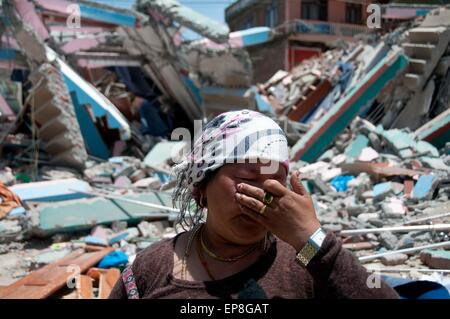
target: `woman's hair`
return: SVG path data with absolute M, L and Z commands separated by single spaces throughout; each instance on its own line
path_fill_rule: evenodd
M 193 192 L 183 183 L 183 179 L 186 178 L 180 171 L 176 176 L 177 183 L 172 196 L 174 207 L 177 207 L 181 210 L 176 224 L 178 224 L 185 230 L 190 230 L 200 223 L 204 221 L 205 215 L 206 207 L 202 206 L 201 199 L 201 192 L 204 192 L 209 182 L 216 174 L 220 168 L 214 171 L 208 171 L 204 179 L 199 184 L 195 191 Z

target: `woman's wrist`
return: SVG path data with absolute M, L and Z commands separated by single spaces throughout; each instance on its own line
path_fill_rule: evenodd
M 299 252 L 305 245 L 309 239 L 311 235 L 312 235 L 321 227 L 320 223 L 317 221 L 313 223 L 311 223 L 308 227 L 298 231 L 292 237 L 288 242 L 291 246 L 295 248 L 296 252 Z

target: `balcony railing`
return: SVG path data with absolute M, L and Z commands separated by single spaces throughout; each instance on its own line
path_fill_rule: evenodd
M 238 0 L 240 1 L 236 1 L 232 4 L 226 8 L 225 13 L 226 20 L 230 19 L 231 18 L 236 14 L 252 6 L 253 5 L 258 3 L 258 0 Z
M 365 26 L 361 25 L 351 24 L 335 23 L 323 21 L 309 20 L 299 20 L 290 21 L 287 25 L 287 33 L 299 33 L 308 34 L 323 35 L 341 37 L 353 37 L 358 34 L 368 32 L 370 29 Z

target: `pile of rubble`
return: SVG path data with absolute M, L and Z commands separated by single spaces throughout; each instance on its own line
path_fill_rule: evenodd
M 180 231 L 175 224 L 179 209 L 172 207 L 171 193 L 175 184 L 171 170 L 175 155 L 182 153 L 188 143 L 184 141 L 168 141 L 174 126 L 191 128 L 193 119 L 209 119 L 217 113 L 233 109 L 253 108 L 273 117 L 286 132 L 291 150 L 291 167 L 300 171 L 306 186 L 312 195 L 318 216 L 324 228 L 338 235 L 368 268 L 418 278 L 427 273 L 448 286 L 448 278 L 436 275 L 450 273 L 449 239 L 450 221 L 449 187 L 450 183 L 450 9 L 444 7 L 430 14 L 423 20 L 406 24 L 384 36 L 373 35 L 351 43 L 343 43 L 319 56 L 305 61 L 289 72 L 279 71 L 264 84 L 250 88 L 252 65 L 243 43 L 259 43 L 271 40 L 272 31 L 267 28 L 257 28 L 228 34 L 228 28 L 184 8 L 175 1 L 143 0 L 137 2 L 136 10 L 123 10 L 86 1 L 79 1 L 90 17 L 77 32 L 65 25 L 68 14 L 64 9 L 71 1 L 35 1 L 3 1 L 0 6 L 2 48 L 15 52 L 8 64 L 0 63 L 0 264 L 0 298 L 105 298 L 120 275 L 120 270 L 133 261 L 137 253 L 162 238 L 170 238 Z M 191 28 L 207 38 L 189 43 L 181 40 L 177 24 Z M 66 285 L 72 273 L 60 265 L 76 265 L 81 275 L 72 288 Z
M 0 297 L 5 298 L 106 298 L 120 275 L 120 270 L 133 261 L 138 252 L 160 239 L 173 237 L 176 233 L 174 223 L 179 211 L 173 208 L 170 194 L 173 183 L 164 166 L 170 166 L 171 153 L 166 151 L 167 160 L 159 165 L 162 168 L 153 168 L 136 158 L 130 157 L 113 157 L 104 163 L 87 162 L 88 167 L 82 172 L 62 167 L 43 166 L 37 173 L 41 181 L 21 183 L 26 177 L 26 173 L 18 174 L 8 167 L 0 170 L 0 260 L 3 269 L 0 278 Z M 78 265 L 84 275 L 79 278 L 80 286 L 66 287 L 67 279 L 72 270 L 62 271 L 58 264 Z M 151 159 L 164 157 L 162 149 L 172 142 L 162 142 L 154 147 L 157 154 L 150 152 L 147 158 Z M 45 282 L 40 286 L 28 285 L 28 282 Z M 178 148 L 179 142 L 174 142 Z M 52 279 L 48 279 L 50 273 Z
M 440 152 L 433 145 L 417 139 L 410 131 L 397 129 L 385 130 L 380 126 L 376 127 L 368 121 L 357 118 L 346 131 L 337 138 L 333 146 L 320 156 L 317 162 L 310 164 L 301 161 L 294 163 L 294 167 L 299 169 L 315 201 L 317 213 L 325 229 L 341 234 L 345 247 L 355 251 L 363 262 L 379 259 L 384 266 L 407 265 L 416 268 L 422 265 L 416 253 L 422 251 L 420 257 L 424 264 L 433 268 L 448 269 L 450 261 L 446 250 L 436 251 L 432 253 L 447 255 L 447 259 L 442 257 L 428 258 L 429 251 L 420 247 L 430 244 L 429 248 L 449 246 L 450 240 L 448 235 L 450 215 L 449 193 L 450 171 L 449 143 Z

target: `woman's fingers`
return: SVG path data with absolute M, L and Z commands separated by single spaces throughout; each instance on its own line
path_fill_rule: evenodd
M 265 180 L 263 184 L 263 189 L 268 192 L 276 196 L 281 197 L 287 193 L 288 191 L 288 189 L 278 181 L 273 179 L 267 179 L 269 180 Z
M 256 212 L 253 210 L 241 205 L 241 211 L 246 215 L 259 222 L 265 226 L 265 216 L 261 214 Z
M 308 193 L 302 183 L 300 178 L 300 173 L 297 171 L 296 171 L 292 173 L 290 180 L 291 185 L 294 192 L 300 195 L 304 195 L 308 194 Z
M 244 194 L 238 193 L 236 193 L 236 197 L 239 203 L 244 206 L 258 213 L 261 211 L 264 205 L 262 202 L 253 197 L 248 196 Z
M 261 201 L 263 200 L 264 196 L 264 190 L 260 188 L 244 183 L 241 183 L 237 185 L 237 188 L 239 192 L 244 194 L 255 198 Z

